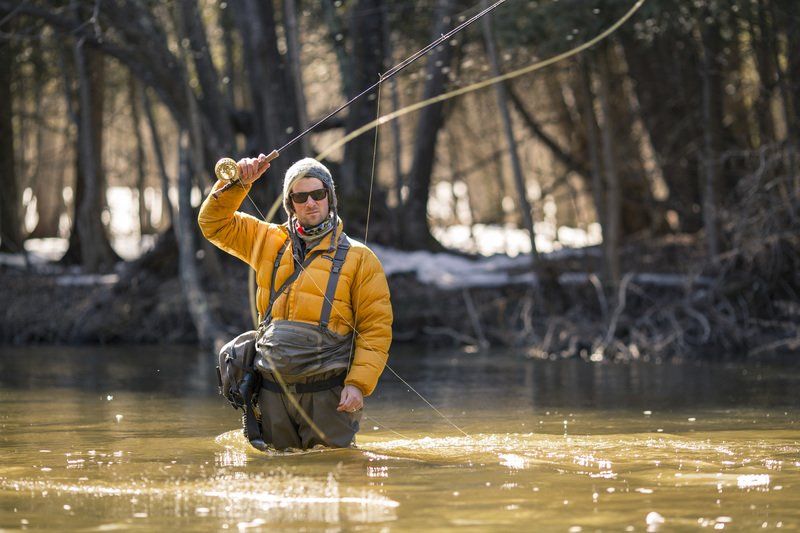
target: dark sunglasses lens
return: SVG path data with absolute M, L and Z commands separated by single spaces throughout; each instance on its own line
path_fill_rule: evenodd
M 305 192 L 301 192 L 303 193 L 291 193 L 290 196 L 293 202 L 296 203 L 301 204 L 306 202 L 309 194 Z
M 309 194 L 313 200 L 318 201 L 320 201 L 324 199 L 327 195 L 327 189 L 322 188 L 324 189 L 318 189 L 310 192 Z
M 316 201 L 320 201 L 327 196 L 327 189 L 323 188 L 308 192 L 291 193 L 290 196 L 293 202 L 298 204 L 302 204 L 306 202 L 309 196 Z

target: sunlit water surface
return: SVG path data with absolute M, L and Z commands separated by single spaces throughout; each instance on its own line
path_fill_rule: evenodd
M 392 368 L 451 419 L 446 422 L 388 371 L 367 406 L 357 449 L 265 454 L 251 449 L 239 432 L 237 414 L 216 393 L 211 356 L 185 347 L 140 347 L 132 348 L 0 348 L 0 528 L 115 530 L 377 530 L 442 530 L 669 531 L 677 529 L 800 529 L 800 372 L 792 367 L 724 365 L 624 365 L 534 361 L 512 353 L 478 355 L 399 348 L 393 351 Z

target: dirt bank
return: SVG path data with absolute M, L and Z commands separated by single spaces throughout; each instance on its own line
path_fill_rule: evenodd
M 592 360 L 683 357 L 688 358 L 757 357 L 778 352 L 794 353 L 800 349 L 800 310 L 797 259 L 797 238 L 766 244 L 761 254 L 749 257 L 734 255 L 711 267 L 701 267 L 697 243 L 687 238 L 640 243 L 625 250 L 623 267 L 627 274 L 615 290 L 603 290 L 594 274 L 600 267 L 596 249 L 547 260 L 546 267 L 560 282 L 540 288 L 529 283 L 511 283 L 503 286 L 443 289 L 421 283 L 413 274 L 400 274 L 389 277 L 395 318 L 395 340 L 463 345 L 473 350 L 490 345 L 515 346 L 534 357 L 580 357 Z M 95 277 L 51 263 L 25 264 L 6 260 L 0 268 L 0 299 L 3 303 L 0 342 L 4 344 L 46 343 L 51 344 L 197 342 L 197 338 L 177 276 L 177 259 L 167 253 L 120 265 L 115 273 Z M 221 257 L 215 271 L 224 273 L 206 281 L 212 305 L 222 322 L 236 332 L 250 328 L 246 268 L 231 258 Z M 769 254 L 791 259 L 778 268 L 757 259 Z

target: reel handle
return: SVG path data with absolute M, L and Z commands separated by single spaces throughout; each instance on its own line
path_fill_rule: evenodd
M 222 193 L 239 183 L 241 176 L 241 172 L 237 162 L 230 158 L 222 158 L 216 163 L 214 171 L 218 180 L 227 182 L 224 186 L 211 193 L 215 200 Z M 266 156 L 266 161 L 270 162 L 279 156 L 278 150 L 274 150 Z

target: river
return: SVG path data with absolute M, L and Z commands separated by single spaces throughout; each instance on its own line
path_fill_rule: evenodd
M 368 398 L 357 449 L 265 454 L 251 449 L 241 435 L 237 413 L 217 395 L 212 356 L 190 347 L 0 347 L 0 529 L 67 530 L 237 530 L 476 531 L 672 531 L 678 529 L 800 529 L 800 368 L 785 365 L 725 364 L 619 364 L 532 360 L 511 352 L 476 354 L 399 346 L 373 397 Z M 440 416 L 409 388 L 409 384 L 448 418 Z

